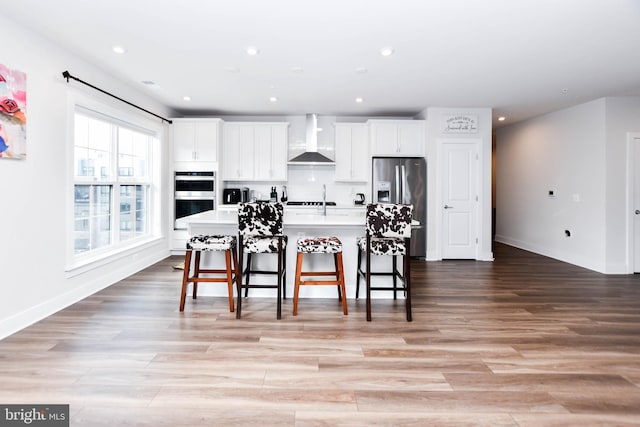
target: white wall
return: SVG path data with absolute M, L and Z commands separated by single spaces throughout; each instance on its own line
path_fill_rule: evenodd
M 497 132 L 496 151 L 497 175 L 497 227 L 496 240 L 604 273 L 622 273 L 627 271 L 626 260 L 626 132 L 640 130 L 640 98 L 602 98 L 501 129 Z M 556 192 L 553 198 L 548 196 L 548 190 Z M 565 236 L 565 230 L 570 230 L 571 237 Z
M 427 211 L 427 260 L 442 260 L 442 218 L 441 203 L 442 197 L 441 166 L 438 162 L 438 141 L 442 141 L 448 138 L 468 138 L 480 140 L 479 195 L 479 202 L 478 247 L 476 259 L 488 261 L 493 260 L 491 223 L 492 215 L 491 165 L 492 157 L 492 112 L 490 108 L 428 108 L 417 117 L 427 119 L 426 154 L 428 174 L 427 181 L 428 190 Z M 442 117 L 450 115 L 474 115 L 478 117 L 478 132 L 465 134 L 442 134 Z
M 1 60 L 4 65 L 27 74 L 27 160 L 0 160 L 0 295 L 0 339 L 93 293 L 168 255 L 168 242 L 166 238 L 142 250 L 130 252 L 97 268 L 71 277 L 65 272 L 66 230 L 67 218 L 72 213 L 67 198 L 70 192 L 66 174 L 70 166 L 67 151 L 72 140 L 67 131 L 69 116 L 68 95 L 75 90 L 135 114 L 135 110 L 90 89 L 81 88 L 79 84 L 67 84 L 60 74 L 67 69 L 74 75 L 166 117 L 171 113 L 134 89 L 119 82 L 103 72 L 31 32 L 26 31 L 0 16 L 0 28 L 19 43 L 3 43 Z M 162 218 L 163 230 L 168 229 L 167 218 Z M 162 149 L 166 159 L 166 147 Z

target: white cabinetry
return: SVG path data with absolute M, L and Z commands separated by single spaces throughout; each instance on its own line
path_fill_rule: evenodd
M 288 123 L 247 123 L 238 122 L 223 124 L 222 155 L 223 161 L 221 165 L 222 173 L 222 179 L 228 181 L 287 181 L 287 135 Z
M 425 120 L 369 120 L 371 140 L 371 152 L 372 156 L 380 155 L 397 156 L 424 156 L 425 148 Z
M 368 165 L 370 161 L 368 146 L 368 126 L 364 123 L 335 123 L 335 181 L 347 181 L 364 182 L 368 181 L 369 176 L 368 171 Z
M 288 124 L 257 124 L 254 128 L 255 180 L 274 181 L 287 181 L 287 160 L 288 140 L 287 136 L 288 128 Z
M 172 127 L 173 162 L 191 162 L 195 161 L 218 162 L 218 155 L 217 155 L 221 121 L 220 119 L 172 119 L 173 122 Z
M 253 127 L 238 123 L 223 123 L 222 157 L 223 161 L 220 167 L 222 170 L 222 180 L 253 180 L 254 158 Z

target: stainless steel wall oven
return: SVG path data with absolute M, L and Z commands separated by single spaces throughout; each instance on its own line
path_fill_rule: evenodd
M 215 209 L 216 191 L 215 172 L 211 171 L 176 171 L 174 183 L 175 198 L 174 221 L 174 229 L 186 228 L 186 226 L 180 226 L 177 222 L 178 219 L 205 211 Z

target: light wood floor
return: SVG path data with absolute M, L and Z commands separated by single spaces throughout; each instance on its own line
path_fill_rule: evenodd
M 236 321 L 224 298 L 202 297 L 188 300 L 184 314 L 178 311 L 181 272 L 171 268 L 180 258 L 169 258 L 0 342 L 0 403 L 70 403 L 73 426 L 175 426 L 179 425 L 298 426 L 611 426 L 640 425 L 640 276 L 606 276 L 506 246 L 495 245 L 495 262 L 454 261 L 413 263 L 414 293 L 414 323 L 405 322 L 402 301 L 380 300 L 373 303 L 373 322 L 365 322 L 364 301 L 349 300 L 349 316 L 343 316 L 337 300 L 301 300 L 297 318 L 291 316 L 292 300 L 285 301 L 282 321 L 275 320 L 275 299 L 248 298 L 243 305 L 243 319 Z

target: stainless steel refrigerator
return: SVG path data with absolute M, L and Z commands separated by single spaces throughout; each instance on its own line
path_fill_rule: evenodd
M 427 177 L 426 160 L 421 157 L 372 157 L 372 197 L 374 203 L 400 203 L 413 205 L 413 219 L 419 221 L 420 226 L 414 226 L 412 230 L 410 254 L 413 257 L 426 258 L 426 202 L 427 190 L 426 181 Z

